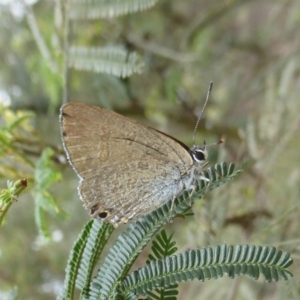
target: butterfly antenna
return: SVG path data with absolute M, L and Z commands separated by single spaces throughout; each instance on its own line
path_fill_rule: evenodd
M 212 90 L 213 84 L 213 82 L 210 82 L 207 94 L 206 99 L 200 114 L 197 120 L 194 131 L 193 136 L 193 144 L 195 147 L 195 135 L 200 121 L 203 113 L 208 101 Z

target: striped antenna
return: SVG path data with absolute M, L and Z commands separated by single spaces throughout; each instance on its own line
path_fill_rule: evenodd
M 193 136 L 193 146 L 195 146 L 195 137 L 196 131 L 198 127 L 200 121 L 203 113 L 208 101 L 212 90 L 213 84 L 213 82 L 210 82 L 207 94 L 206 99 L 200 114 L 197 120 L 194 131 Z

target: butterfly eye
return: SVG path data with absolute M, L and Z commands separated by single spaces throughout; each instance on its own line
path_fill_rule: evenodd
M 192 153 L 193 159 L 197 162 L 202 162 L 206 160 L 207 158 L 207 152 L 205 147 L 198 147 L 194 149 L 193 148 Z

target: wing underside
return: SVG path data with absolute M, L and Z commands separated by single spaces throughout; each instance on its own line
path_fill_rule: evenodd
M 160 132 L 108 110 L 97 107 L 79 103 L 68 103 L 61 108 L 61 128 L 64 146 L 71 164 L 81 179 L 79 192 L 84 203 L 94 216 L 102 212 L 108 212 L 101 215 L 106 220 L 111 221 L 114 217 L 126 220 L 132 215 L 139 216 L 151 211 L 169 199 L 171 195 L 177 194 L 181 176 L 189 171 L 193 165 L 193 161 L 189 153 L 179 142 Z

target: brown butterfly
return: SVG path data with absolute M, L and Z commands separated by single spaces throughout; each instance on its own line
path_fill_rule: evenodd
M 193 188 L 194 179 L 201 174 L 207 155 L 205 146 L 193 146 L 190 150 L 185 144 L 166 134 L 109 110 L 80 103 L 71 102 L 62 106 L 60 117 L 63 144 L 69 161 L 80 179 L 78 190 L 81 199 L 93 218 L 109 222 L 115 226 L 136 219 L 149 213 L 182 192 Z

